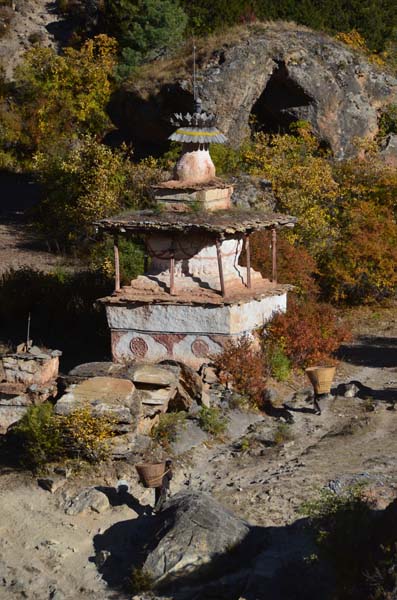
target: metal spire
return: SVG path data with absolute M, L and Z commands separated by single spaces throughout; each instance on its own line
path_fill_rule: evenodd
M 196 103 L 197 98 L 196 79 L 196 49 L 195 40 L 193 36 L 193 92 L 194 102 Z

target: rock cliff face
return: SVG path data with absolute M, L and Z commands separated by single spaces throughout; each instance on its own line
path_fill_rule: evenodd
M 378 130 L 378 112 L 384 106 L 397 101 L 397 80 L 381 71 L 364 57 L 341 43 L 323 34 L 289 24 L 274 23 L 254 27 L 237 42 L 218 46 L 199 66 L 198 90 L 204 106 L 217 114 L 219 127 L 228 137 L 231 145 L 238 146 L 250 133 L 250 121 L 255 120 L 257 129 L 268 131 L 286 131 L 292 122 L 302 118 L 309 121 L 319 138 L 330 146 L 336 157 L 343 158 L 356 154 L 355 138 L 374 137 Z M 145 93 L 131 88 L 115 100 L 112 112 L 122 129 L 127 129 L 137 147 L 145 144 L 155 150 L 157 142 L 164 143 L 170 131 L 167 118 L 174 111 L 191 107 L 191 84 L 187 66 L 184 75 L 165 81 L 160 61 L 158 67 L 158 81 L 154 77 L 145 89 Z

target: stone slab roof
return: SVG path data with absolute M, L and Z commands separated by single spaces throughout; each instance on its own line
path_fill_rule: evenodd
M 297 219 L 289 215 L 259 211 L 233 209 L 224 211 L 208 212 L 204 211 L 196 212 L 161 212 L 153 210 L 135 211 L 128 212 L 93 223 L 98 228 L 109 233 L 124 233 L 129 232 L 133 233 L 152 232 L 179 232 L 183 233 L 204 232 L 222 237 L 232 237 L 241 234 L 277 227 L 293 227 Z

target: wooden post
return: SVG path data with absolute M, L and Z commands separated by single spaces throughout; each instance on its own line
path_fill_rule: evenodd
M 252 287 L 251 276 L 251 269 L 250 248 L 250 243 L 249 234 L 245 234 L 245 246 L 246 256 L 247 280 L 247 284 L 246 284 L 249 289 Z
M 173 255 L 170 259 L 170 284 L 169 291 L 170 295 L 175 295 L 175 258 Z
M 219 239 L 216 240 L 217 255 L 219 274 L 220 279 L 221 293 L 224 298 L 226 294 L 225 291 L 225 286 L 223 269 L 222 260 L 221 248 L 221 244 Z
M 276 228 L 273 228 L 272 231 L 272 282 L 276 283 L 277 281 L 277 233 Z
M 115 290 L 116 292 L 120 291 L 120 269 L 119 256 L 118 239 L 116 235 L 114 238 L 114 255 L 115 277 Z

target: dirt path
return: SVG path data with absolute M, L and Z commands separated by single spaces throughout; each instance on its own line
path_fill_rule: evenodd
M 47 252 L 37 247 L 33 240 L 29 235 L 23 222 L 10 221 L 6 223 L 0 221 L 0 274 L 9 269 L 17 269 L 23 267 L 27 267 L 48 272 L 61 267 L 69 268 L 70 261 L 66 261 L 64 257 Z

